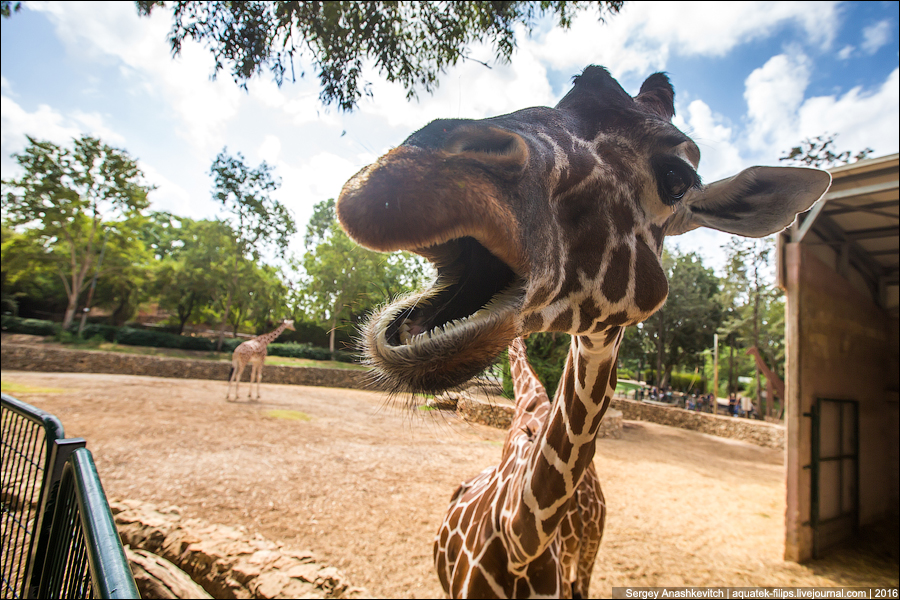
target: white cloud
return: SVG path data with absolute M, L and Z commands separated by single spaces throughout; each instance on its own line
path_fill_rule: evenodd
M 855 152 L 871 146 L 876 156 L 896 152 L 899 144 L 898 106 L 900 106 L 898 70 L 894 70 L 878 88 L 871 90 L 855 87 L 842 94 L 812 97 L 804 97 L 809 80 L 810 66 L 808 58 L 802 55 L 777 55 L 747 77 L 745 96 L 748 103 L 748 126 L 743 135 L 746 141 L 747 158 L 772 163 L 786 151 L 804 139 L 828 133 L 838 135 L 837 146 L 839 150 L 849 149 Z
M 278 159 L 281 154 L 282 147 L 280 139 L 276 136 L 271 134 L 267 134 L 257 151 L 258 158 L 270 164 L 274 164 Z
M 359 164 L 329 152 L 320 152 L 299 164 L 280 160 L 275 163 L 276 171 L 282 179 L 282 186 L 274 196 L 291 210 L 298 226 L 298 231 L 302 233 L 306 224 L 311 216 L 314 205 L 330 198 L 337 198 L 345 182 L 359 170 Z M 302 234 L 293 240 L 292 249 L 302 254 Z
M 748 105 L 747 116 L 750 122 L 745 135 L 748 147 L 758 150 L 768 148 L 783 140 L 785 133 L 795 129 L 795 119 L 797 111 L 804 100 L 804 94 L 809 82 L 811 63 L 805 55 L 799 53 L 791 55 L 783 54 L 772 57 L 761 67 L 753 71 L 746 80 L 744 96 Z
M 0 100 L 0 113 L 2 120 L 2 130 L 0 130 L 0 138 L 4 155 L 23 150 L 27 144 L 26 135 L 30 135 L 37 139 L 48 140 L 58 144 L 64 144 L 80 134 L 79 128 L 70 123 L 63 115 L 44 104 L 39 105 L 36 111 L 30 112 L 25 110 L 10 98 L 4 95 Z
M 29 8 L 46 12 L 56 27 L 57 34 L 73 55 L 96 61 L 100 59 L 119 61 L 122 72 L 136 81 L 132 93 L 148 95 L 168 104 L 184 125 L 181 135 L 202 154 L 210 154 L 224 144 L 223 126 L 236 114 L 243 93 L 231 81 L 227 73 L 222 73 L 221 81 L 211 82 L 212 63 L 209 54 L 197 44 L 186 43 L 177 59 L 172 59 L 166 37 L 170 26 L 167 10 L 156 10 L 151 17 L 139 17 L 133 3 L 108 3 L 53 2 L 29 4 Z
M 697 144 L 701 151 L 700 173 L 704 181 L 710 182 L 732 176 L 744 166 L 739 150 L 735 143 L 733 127 L 726 124 L 725 117 L 714 113 L 702 100 L 694 100 L 688 105 L 685 118 L 681 110 L 672 122 L 692 138 Z
M 140 161 L 139 165 L 144 174 L 145 182 L 156 187 L 149 195 L 152 210 L 169 212 L 177 215 L 195 219 L 209 218 L 218 211 L 218 206 L 214 204 L 209 195 L 203 196 L 199 199 L 177 183 L 171 180 L 151 164 Z
M 0 149 L 2 153 L 3 177 L 11 176 L 11 169 L 15 169 L 13 161 L 9 158 L 11 154 L 23 151 L 27 145 L 27 136 L 65 146 L 71 146 L 73 139 L 83 135 L 92 135 L 113 146 L 124 146 L 125 138 L 105 125 L 102 115 L 95 113 L 86 113 L 79 111 L 64 114 L 44 104 L 39 105 L 35 111 L 29 112 L 24 109 L 10 97 L 3 95 L 0 99 L 0 111 L 2 122 L 0 130 Z
M 846 60 L 852 57 L 856 49 L 853 45 L 847 45 L 838 52 L 837 55 L 838 59 L 842 60 Z
M 876 52 L 890 41 L 892 25 L 889 20 L 883 20 L 871 26 L 867 27 L 863 30 L 863 36 L 864 40 L 861 47 L 863 51 L 870 55 Z
M 833 42 L 839 22 L 837 2 L 821 2 L 810 8 L 809 3 L 786 2 L 752 3 L 720 2 L 636 2 L 626 4 L 621 13 L 608 19 L 606 23 L 598 23 L 596 17 L 588 12 L 576 17 L 570 30 L 553 29 L 542 37 L 522 43 L 521 47 L 533 47 L 537 57 L 556 69 L 578 70 L 587 62 L 606 65 L 616 78 L 631 73 L 639 75 L 664 69 L 670 55 L 695 56 L 723 56 L 741 44 L 770 36 L 776 29 L 785 25 L 795 25 L 804 32 L 807 43 L 826 49 Z
M 807 99 L 798 111 L 796 125 L 789 130 L 794 136 L 793 145 L 807 137 L 819 135 L 826 132 L 838 134 L 836 145 L 838 150 L 849 150 L 856 152 L 868 147 L 874 149 L 874 157 L 897 152 L 900 142 L 900 72 L 895 68 L 881 86 L 874 91 L 866 91 L 857 86 L 841 96 L 822 96 Z M 785 144 L 781 150 L 786 150 L 791 145 Z
M 372 84 L 373 98 L 364 98 L 360 104 L 359 112 L 364 115 L 380 118 L 393 127 L 404 127 L 411 133 L 437 118 L 471 118 L 478 119 L 508 113 L 525 107 L 555 104 L 557 100 L 548 81 L 546 68 L 531 49 L 520 47 L 509 64 L 497 63 L 487 67 L 475 61 L 463 61 L 451 68 L 442 76 L 440 85 L 431 95 L 418 88 L 419 100 L 406 101 L 406 92 L 400 84 L 387 82 L 375 70 L 367 69 L 363 74 Z M 490 56 L 490 50 L 485 46 L 476 46 L 469 51 L 472 56 Z

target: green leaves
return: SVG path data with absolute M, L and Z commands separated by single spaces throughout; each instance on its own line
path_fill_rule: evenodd
M 83 136 L 74 140 L 71 148 L 28 137 L 28 145 L 22 153 L 13 155 L 24 173 L 19 179 L 3 180 L 2 208 L 7 225 L 25 227 L 37 247 L 44 248 L 40 259 L 43 264 L 51 263 L 66 289 L 67 303 L 64 327 L 68 327 L 74 315 L 79 296 L 86 286 L 89 271 L 100 253 L 100 231 L 104 226 L 113 227 L 137 216 L 150 205 L 147 196 L 152 187 L 143 183 L 143 175 L 136 163 L 125 151 L 104 144 L 97 138 Z
M 850 150 L 835 153 L 833 146 L 836 134 L 826 134 L 812 138 L 807 138 L 798 146 L 794 147 L 778 160 L 792 164 L 818 168 L 827 168 L 859 161 L 866 158 L 874 151 L 869 147 L 853 155 Z
M 186 39 L 202 42 L 208 47 L 215 60 L 215 73 L 228 67 L 234 81 L 245 87 L 250 78 L 267 69 L 280 86 L 288 69 L 295 80 L 294 59 L 303 57 L 311 62 L 322 87 L 320 98 L 324 104 L 336 104 L 343 110 L 353 110 L 363 95 L 371 95 L 370 83 L 362 78 L 363 70 L 371 66 L 388 81 L 400 83 L 407 91 L 407 97 L 415 97 L 417 87 L 431 93 L 437 85 L 438 75 L 461 60 L 477 60 L 468 55 L 468 48 L 477 43 L 490 44 L 495 60 L 507 62 L 516 46 L 516 29 L 520 24 L 529 32 L 535 23 L 546 14 L 554 15 L 560 27 L 569 27 L 573 14 L 591 7 L 600 15 L 617 13 L 624 3 L 620 1 L 593 2 L 573 1 L 448 2 L 416 1 L 329 1 L 302 2 L 209 2 L 181 1 L 172 3 L 173 23 L 169 38 L 174 56 L 179 53 Z M 148 15 L 164 2 L 141 0 L 136 3 L 140 15 Z
M 271 197 L 272 193 L 281 187 L 280 181 L 274 176 L 272 168 L 264 161 L 255 169 L 245 165 L 243 155 L 230 156 L 224 147 L 211 166 L 210 173 L 214 180 L 214 198 L 223 204 L 226 214 L 226 220 L 233 229 L 239 252 L 244 256 L 250 255 L 257 260 L 262 250 L 272 248 L 277 251 L 284 251 L 292 235 L 296 233 L 296 226 L 290 212 L 283 204 Z
M 353 242 L 340 227 L 335 217 L 333 198 L 316 204 L 305 239 L 308 250 L 301 261 L 305 275 L 302 284 L 301 306 L 312 316 L 328 325 L 332 330 L 343 321 L 352 324 L 384 300 L 417 289 L 425 277 L 425 260 L 406 253 L 382 254 L 365 249 Z

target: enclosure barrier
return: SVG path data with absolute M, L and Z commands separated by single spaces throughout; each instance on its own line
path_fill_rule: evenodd
M 140 598 L 135 584 L 90 452 L 81 438 L 65 439 L 62 425 L 56 417 L 7 395 L 2 394 L 2 478 L 0 482 L 2 505 L 2 592 L 3 598 Z

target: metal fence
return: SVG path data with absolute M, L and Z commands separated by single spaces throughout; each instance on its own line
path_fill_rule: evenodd
M 2 598 L 140 598 L 135 584 L 90 452 L 81 438 L 65 439 L 62 425 L 56 417 L 7 395 L 2 394 L 2 477 L 0 483 L 2 550 Z

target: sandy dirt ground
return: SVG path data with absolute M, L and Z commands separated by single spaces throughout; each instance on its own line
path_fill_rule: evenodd
M 62 374 L 3 371 L 4 388 L 16 384 L 16 396 L 61 418 L 68 436 L 86 437 L 109 498 L 146 500 L 162 507 L 177 505 L 184 516 L 243 528 L 294 548 L 311 550 L 320 561 L 340 569 L 352 585 L 365 587 L 376 598 L 414 598 L 443 596 L 432 564 L 432 541 L 455 486 L 499 460 L 504 431 L 462 422 L 451 414 L 410 408 L 403 399 L 388 400 L 383 394 L 348 390 L 263 384 L 261 403 L 225 403 L 225 382 L 108 375 Z M 650 423 L 626 422 L 622 439 L 599 439 L 595 461 L 608 504 L 607 527 L 593 574 L 591 596 L 608 597 L 613 586 L 697 585 L 772 586 L 898 586 L 897 563 L 878 553 L 844 548 L 825 560 L 803 565 L 783 562 L 784 469 L 782 452 Z

